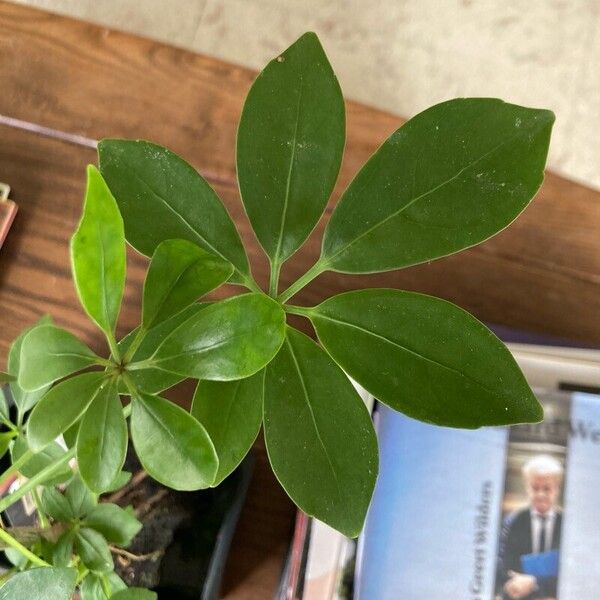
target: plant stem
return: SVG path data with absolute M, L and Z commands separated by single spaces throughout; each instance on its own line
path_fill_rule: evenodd
M 29 449 L 28 449 L 0 476 L 0 483 L 2 483 L 10 476 L 15 473 L 25 464 L 33 457 L 34 453 Z
M 127 406 L 123 407 L 123 414 L 126 420 L 131 414 L 132 408 L 132 406 L 131 401 Z
M 0 512 L 2 512 L 20 499 L 30 491 L 40 485 L 53 476 L 56 472 L 70 461 L 76 455 L 76 449 L 72 448 L 53 463 L 44 468 L 33 477 L 27 480 L 25 483 L 12 493 L 0 500 Z
M 140 370 L 151 368 L 155 364 L 152 359 L 148 359 L 142 361 L 131 363 L 127 365 L 127 369 L 131 371 Z M 124 375 L 124 373 L 121 374 Z
M 112 331 L 107 331 L 109 332 L 105 332 L 106 338 L 113 358 L 116 363 L 121 364 L 121 357 L 117 342 Z
M 9 420 L 4 417 L 4 416 L 0 415 L 0 422 L 13 432 L 15 432 L 15 434 L 18 434 L 18 428 Z
M 242 285 L 243 285 L 253 292 L 261 293 L 262 291 L 261 289 L 252 277 L 241 272 L 236 270 L 236 271 L 240 276 L 242 280 Z
M 269 292 L 269 296 L 275 298 L 277 297 L 278 287 L 281 265 L 276 259 L 271 265 L 270 276 Z
M 4 528 L 0 528 L 0 539 L 6 543 L 6 544 L 19 552 L 32 563 L 38 566 L 45 567 L 49 567 L 51 565 L 36 555 L 11 536 Z
M 308 318 L 310 318 L 310 314 L 313 309 L 308 307 L 303 307 L 291 305 L 283 305 L 286 312 Z
M 326 270 L 326 263 L 322 262 L 319 260 L 301 277 L 276 298 L 279 302 L 284 303 L 292 297 L 320 274 Z
M 135 383 L 125 371 L 122 375 L 123 380 L 127 388 L 132 399 L 138 394 L 138 389 Z M 126 417 L 128 417 L 131 412 L 131 403 L 126 406 L 123 410 Z M 127 413 L 127 409 L 129 409 Z
M 109 368 L 115 366 L 115 363 L 111 360 L 109 360 L 105 358 L 98 357 L 97 359 L 96 357 L 96 364 L 102 366 L 100 367 L 105 367 Z
M 40 523 L 40 526 L 43 528 L 49 527 L 49 522 L 46 516 L 43 512 L 41 508 L 41 501 L 37 489 L 32 490 L 32 494 L 34 502 Z
M 142 326 L 140 326 L 133 341 L 125 353 L 123 357 L 123 363 L 126 364 L 130 362 L 141 344 L 147 333 L 147 329 Z

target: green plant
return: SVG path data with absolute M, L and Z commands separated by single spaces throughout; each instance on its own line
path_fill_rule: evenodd
M 306 240 L 323 213 L 339 172 L 345 138 L 344 103 L 339 85 L 315 34 L 307 33 L 266 67 L 253 84 L 243 109 L 237 140 L 237 169 L 242 200 L 257 237 L 271 262 L 269 292 L 262 291 L 252 277 L 245 249 L 231 219 L 213 189 L 189 164 L 168 150 L 145 141 L 105 140 L 98 145 L 100 171 L 90 165 L 83 217 L 71 245 L 73 275 L 82 306 L 106 337 L 110 356 L 100 357 L 73 335 L 45 320 L 23 334 L 11 348 L 8 369 L 19 418 L 10 431 L 14 472 L 38 464 L 25 487 L 49 482 L 76 455 L 81 478 L 96 495 L 112 488 L 120 476 L 128 441 L 127 418 L 136 452 L 148 473 L 166 486 L 185 491 L 219 484 L 241 462 L 264 424 L 267 451 L 277 478 L 299 508 L 352 537 L 360 532 L 377 477 L 377 444 L 370 417 L 345 372 L 389 406 L 413 417 L 439 425 L 470 428 L 540 420 L 543 412 L 507 349 L 486 327 L 460 308 L 439 299 L 407 291 L 376 289 L 347 292 L 311 308 L 289 304 L 291 298 L 322 272 L 367 273 L 397 269 L 442 257 L 482 242 L 510 224 L 526 206 L 541 184 L 554 116 L 548 111 L 519 107 L 494 99 L 459 99 L 439 104 L 414 117 L 384 142 L 343 193 L 325 229 L 320 258 L 299 280 L 280 293 L 280 268 Z M 125 240 L 150 260 L 143 292 L 140 326 L 117 343 L 115 331 L 125 280 Z M 162 391 L 189 377 L 199 381 L 190 413 L 160 397 Z M 215 303 L 197 300 L 226 281 L 246 288 L 245 293 Z M 286 324 L 286 313 L 303 316 L 312 323 L 320 344 Z M 65 453 L 53 441 L 63 432 L 73 441 Z M 16 499 L 14 494 L 0 502 L 0 510 Z M 123 409 L 118 394 L 130 399 Z

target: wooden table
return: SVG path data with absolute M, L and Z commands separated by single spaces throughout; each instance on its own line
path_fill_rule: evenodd
M 69 271 L 68 240 L 79 219 L 86 163 L 96 161 L 91 141 L 103 137 L 145 138 L 167 146 L 193 163 L 221 195 L 248 246 L 257 281 L 267 283 L 267 265 L 239 202 L 234 165 L 235 134 L 242 103 L 255 74 L 245 69 L 148 40 L 0 1 L 0 180 L 10 183 L 20 211 L 0 255 L 0 368 L 4 365 L 11 339 L 46 311 L 53 314 L 58 324 L 70 328 L 95 348 L 101 348 L 101 335 L 86 321 L 76 299 Z M 600 193 L 548 173 L 541 193 L 515 224 L 486 244 L 446 259 L 397 272 L 367 276 L 322 275 L 299 294 L 295 301 L 309 305 L 333 294 L 358 287 L 385 286 L 425 291 L 454 301 L 486 321 L 596 344 L 600 341 Z M 258 466 L 229 561 L 224 590 L 228 598 L 270 598 L 274 592 L 291 532 L 294 508 L 279 487 L 268 466 L 261 442 L 255 448 Z M 347 103 L 348 139 L 343 168 L 333 201 L 374 149 L 401 123 L 401 119 L 351 102 Z M 129 280 L 120 322 L 121 333 L 136 325 L 139 314 L 139 300 L 145 260 L 131 252 L 128 264 Z M 324 219 L 303 249 L 283 268 L 282 286 L 287 285 L 317 259 Z M 43 134 L 28 132 L 26 122 L 51 128 Z

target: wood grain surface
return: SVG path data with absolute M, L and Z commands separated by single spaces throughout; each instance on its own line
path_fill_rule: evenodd
M 267 265 L 239 201 L 234 162 L 235 135 L 242 104 L 254 76 L 251 71 L 159 43 L 0 1 L 0 122 L 0 180 L 10 183 L 19 212 L 0 254 L 0 369 L 5 363 L 10 341 L 26 326 L 48 311 L 60 323 L 82 336 L 94 349 L 101 350 L 101 337 L 79 308 L 69 273 L 68 241 L 80 216 L 86 164 L 96 159 L 89 141 L 104 137 L 145 138 L 167 146 L 196 166 L 221 196 L 249 249 L 253 270 L 259 283 L 267 285 Z M 360 287 L 383 286 L 423 291 L 454 301 L 486 321 L 596 344 L 600 343 L 600 193 L 548 173 L 542 190 L 527 210 L 511 227 L 486 243 L 458 255 L 397 272 L 366 276 L 323 274 L 294 298 L 296 304 L 313 304 L 333 294 Z M 270 598 L 274 592 L 291 532 L 293 508 L 270 472 L 261 441 L 256 446 L 257 468 L 228 565 L 224 590 L 227 598 Z M 307 243 L 282 269 L 282 289 L 317 260 L 323 226 L 340 192 L 372 152 L 402 121 L 398 118 L 351 102 L 347 103 L 348 138 L 342 173 L 327 213 Z M 121 334 L 137 324 L 145 259 L 130 251 L 128 262 L 128 284 L 119 326 Z M 15 120 L 51 128 L 43 134 L 31 132 Z M 57 138 L 66 134 L 81 137 L 68 141 Z M 226 287 L 218 295 L 231 293 Z

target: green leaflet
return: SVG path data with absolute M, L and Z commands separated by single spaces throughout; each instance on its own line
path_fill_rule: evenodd
M 80 223 L 71 241 L 71 258 L 74 281 L 81 304 L 91 319 L 109 336 L 113 335 L 119 312 L 124 289 L 126 266 L 125 241 L 123 223 L 117 204 L 100 173 L 94 166 L 88 165 L 88 180 L 83 213 Z
M 181 312 L 153 327 L 147 332 L 141 344 L 133 356 L 132 362 L 143 361 L 151 357 L 160 345 L 176 328 L 209 305 L 211 303 L 196 303 Z M 184 376 L 154 368 L 145 368 L 145 369 L 129 371 L 129 375 L 140 390 L 151 394 L 155 394 L 171 387 L 183 380 Z M 119 342 L 120 351 L 124 355 L 137 334 L 137 328 Z M 129 394 L 124 384 L 120 391 L 124 394 Z
M 91 372 L 79 375 L 58 384 L 46 393 L 32 411 L 27 424 L 27 439 L 32 450 L 37 451 L 42 449 L 70 427 L 81 417 L 98 392 L 106 374 L 102 372 Z
M 44 325 L 33 328 L 23 339 L 21 349 L 19 377 L 19 384 L 24 390 L 35 391 L 46 387 L 61 378 L 94 364 L 98 358 L 96 354 L 70 332 L 52 325 Z
M 88 573 L 79 586 L 81 599 L 79 600 L 107 600 L 107 597 L 102 587 L 102 577 L 93 573 Z M 115 596 L 111 596 L 111 598 Z
M 112 503 L 100 503 L 91 510 L 84 521 L 84 525 L 93 529 L 101 533 L 109 543 L 113 543 L 122 546 L 126 546 L 130 544 L 133 539 L 142 528 L 142 524 L 137 520 L 132 511 L 124 509 Z
M 102 579 L 107 580 L 110 584 L 111 592 L 110 599 L 114 600 L 120 590 L 129 589 L 138 589 L 136 588 L 128 588 L 116 573 L 114 571 L 104 574 L 99 574 L 89 573 L 84 579 L 80 587 L 81 600 L 107 600 L 107 596 L 104 591 L 102 584 Z M 148 592 L 151 594 L 150 598 L 157 598 L 153 592 Z
M 194 396 L 191 413 L 205 428 L 213 443 L 219 459 L 219 466 L 213 486 L 219 485 L 242 461 L 254 443 L 262 423 L 263 401 L 263 392 L 265 371 L 261 370 L 251 377 L 230 382 L 210 381 L 200 381 Z
M 54 463 L 65 454 L 64 450 L 57 442 L 52 442 L 42 450 L 34 454 L 19 470 L 21 474 L 28 478 L 32 478 L 39 472 Z M 30 449 L 25 437 L 20 434 L 15 440 L 11 449 L 11 458 L 13 463 L 19 459 L 22 455 Z M 53 475 L 51 479 L 45 480 L 44 485 L 51 485 L 64 482 L 71 478 L 72 474 L 71 469 L 67 464 Z
M 78 516 L 74 514 L 70 503 L 66 496 L 60 492 L 54 487 L 46 485 L 41 496 L 41 508 L 43 512 L 54 520 L 63 523 L 65 523 L 75 518 Z
M 128 440 L 126 421 L 122 411 L 122 407 L 117 390 L 117 382 L 111 382 L 100 391 L 89 406 L 79 428 L 77 439 L 77 458 L 81 476 L 91 490 L 99 494 L 105 492 L 111 485 L 119 474 L 125 460 Z
M 280 304 L 263 294 L 249 293 L 212 304 L 179 326 L 160 346 L 152 357 L 150 366 L 189 377 L 214 380 L 229 380 L 245 378 L 257 372 L 271 360 L 281 346 L 284 336 L 285 314 Z
M 33 392 L 28 392 L 22 389 L 17 380 L 10 383 L 10 389 L 19 413 L 19 418 L 22 419 L 24 414 L 34 406 L 45 393 L 49 387 L 42 388 Z M 20 369 L 21 349 L 24 338 L 36 327 L 44 325 L 52 324 L 52 318 L 47 315 L 40 319 L 37 323 L 30 327 L 25 329 L 16 339 L 10 347 L 8 359 L 8 371 L 14 377 L 18 376 Z
M 76 569 L 66 568 L 43 567 L 29 570 L 14 574 L 0 589 L 0 600 L 70 600 L 74 591 L 77 574 Z
M 156 600 L 158 597 L 156 593 L 146 589 L 142 588 L 129 588 L 125 590 L 122 590 L 111 596 L 111 600 Z
M 166 240 L 158 245 L 154 253 L 145 279 L 143 299 L 142 326 L 149 329 L 182 311 L 202 296 L 227 281 L 233 272 L 233 265 L 222 259 L 185 240 Z
M 80 557 L 84 565 L 91 571 L 99 573 L 106 573 L 112 571 L 114 568 L 112 557 L 107 543 L 103 536 L 95 530 L 85 527 L 79 529 L 75 537 L 75 551 Z
M 104 493 L 114 492 L 120 489 L 126 485 L 130 480 L 132 476 L 132 473 L 127 471 L 120 471 L 115 478 L 111 483 L 104 491 Z
M 6 420 L 10 420 L 10 417 L 8 405 L 4 389 L 0 385 L 0 417 Z
M 356 537 L 362 528 L 375 483 L 378 469 L 378 456 L 377 443 L 370 416 L 360 397 L 346 376 L 325 352 L 307 336 L 288 327 L 286 340 L 277 356 L 266 369 L 264 397 L 264 417 L 265 439 L 270 462 L 279 481 L 295 503 L 306 513 L 319 519 L 350 537 Z
M 256 79 L 245 102 L 238 130 L 237 145 L 237 171 L 242 198 L 250 220 L 260 242 L 274 264 L 280 264 L 296 251 L 312 231 L 324 210 L 335 183 L 341 163 L 345 138 L 345 109 L 341 89 L 319 41 L 315 33 L 306 33 L 280 56 L 271 61 Z
M 113 599 L 117 592 L 123 590 L 128 589 L 126 585 L 120 577 L 119 577 L 114 571 L 105 576 L 111 584 L 111 589 L 113 594 L 114 595 L 110 597 Z M 137 589 L 136 587 L 132 589 Z
M 14 433 L 9 431 L 10 432 L 4 432 L 0 433 L 0 459 L 7 452 L 11 441 L 14 439 L 15 435 Z
M 218 459 L 213 445 L 204 427 L 187 412 L 175 404 L 156 396 L 141 394 L 134 399 L 130 424 L 132 439 L 137 454 L 145 470 L 155 479 L 166 486 L 179 490 L 195 490 L 212 486 L 218 467 Z
M 470 314 L 449 302 L 421 294 L 388 289 L 374 289 L 346 293 L 329 299 L 315 308 L 306 311 L 324 348 L 347 373 L 382 402 L 414 418 L 440 425 L 470 428 L 526 422 L 537 422 L 543 418 L 542 410 L 511 354 L 498 338 Z
M 419 114 L 397 130 L 377 151 L 365 165 L 342 196 L 326 228 L 320 262 L 322 269 L 348 273 L 367 273 L 401 268 L 450 254 L 480 243 L 509 225 L 526 206 L 541 185 L 554 116 L 550 111 L 526 108 L 506 103 L 496 99 L 470 98 L 452 100 L 437 105 Z
M 118 203 L 125 222 L 127 240 L 141 253 L 151 256 L 160 242 L 170 239 L 185 239 L 232 263 L 238 272 L 231 279 L 239 283 L 250 279 L 248 261 L 239 235 L 227 211 L 210 185 L 184 160 L 166 148 L 144 141 L 105 139 L 98 144 L 100 168 Z
M 71 528 L 61 535 L 54 547 L 53 546 L 51 556 L 52 564 L 56 567 L 67 567 L 71 561 L 73 552 L 74 536 L 75 536 L 74 532 Z
M 65 496 L 69 503 L 74 518 L 81 518 L 88 514 L 96 505 L 96 499 L 94 496 L 85 484 L 79 474 L 76 474 L 66 487 Z

